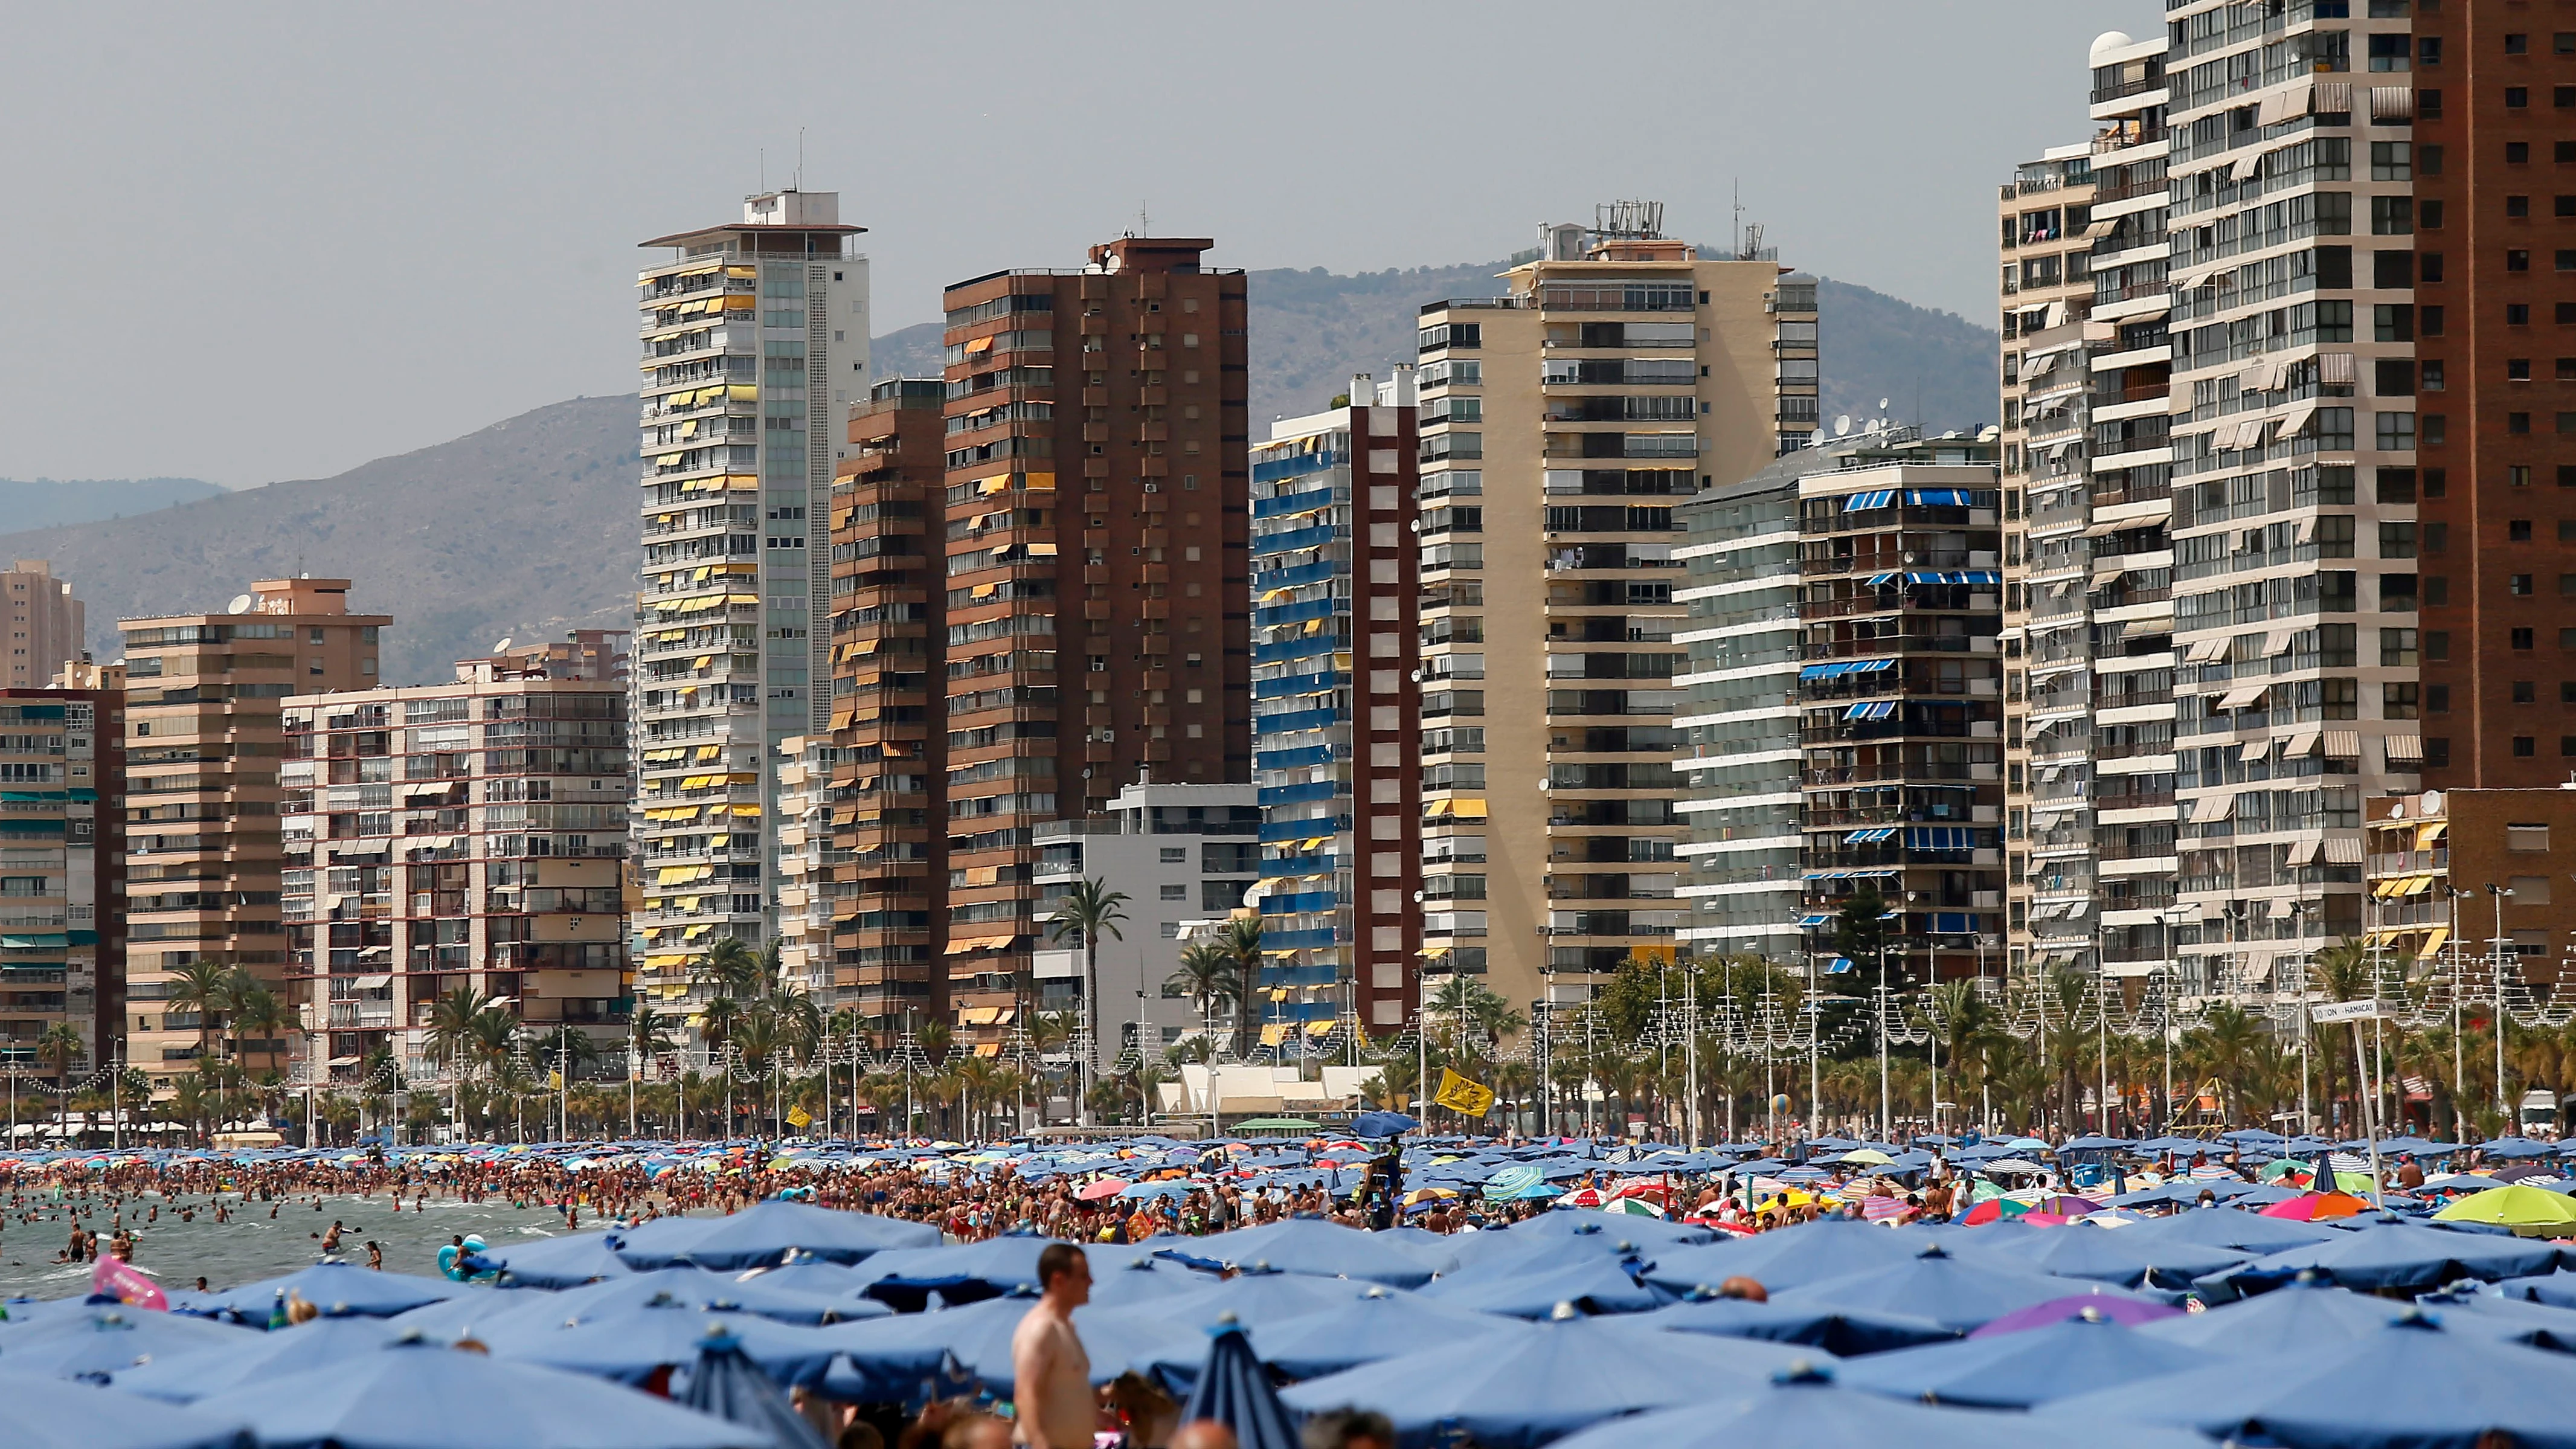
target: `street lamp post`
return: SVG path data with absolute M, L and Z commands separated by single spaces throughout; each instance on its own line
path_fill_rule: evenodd
M 2494 924 L 2491 942 L 2495 1014 L 2493 1024 L 2497 1109 L 2506 1115 L 2506 1131 L 2510 1132 L 2518 1128 L 2518 1114 L 2506 1103 L 2504 1031 L 2505 1015 L 2505 991 L 2504 970 L 2509 942 L 2500 925 L 2502 900 L 2515 894 L 2511 888 L 2489 883 L 2488 888 L 2493 908 Z

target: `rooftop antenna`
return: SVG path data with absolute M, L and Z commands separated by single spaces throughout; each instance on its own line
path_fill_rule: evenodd
M 798 159 L 791 190 L 801 191 L 806 131 L 807 128 L 800 126 L 799 132 Z
M 1150 220 L 1146 202 L 1140 199 L 1139 218 L 1139 229 L 1138 236 L 1143 237 L 1150 237 L 1151 233 Z
M 1735 250 L 1738 260 L 1743 257 L 1743 228 L 1742 217 L 1743 209 L 1740 198 L 1740 177 L 1734 178 L 1731 207 L 1733 219 Z

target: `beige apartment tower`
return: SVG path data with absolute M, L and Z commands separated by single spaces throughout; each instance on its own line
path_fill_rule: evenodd
M 1485 896 L 1482 940 L 1424 935 L 1425 962 L 1462 960 L 1461 947 L 1483 947 L 1489 986 L 1517 1004 L 1580 1001 L 1627 957 L 1670 959 L 1678 927 L 1672 680 L 1678 669 L 1674 507 L 1703 489 L 1742 478 L 1812 433 L 1817 411 L 1814 286 L 1764 258 L 1711 258 L 1661 234 L 1659 205 L 1632 203 L 1602 208 L 1594 226 L 1545 226 L 1540 256 L 1505 273 L 1505 296 L 1428 303 L 1420 316 L 1419 506 L 1424 897 Z
M 45 687 L 66 664 L 79 661 L 85 648 L 85 607 L 73 594 L 70 582 L 52 577 L 46 560 L 17 560 L 0 579 L 0 612 L 5 612 L 8 636 L 7 671 L 0 679 L 0 687 L 23 689 Z
M 129 854 L 126 1025 L 131 1065 L 162 1079 L 194 1071 L 201 1047 L 200 1012 L 173 999 L 173 980 L 193 962 L 240 968 L 273 987 L 283 984 L 286 936 L 280 914 L 282 713 L 287 696 L 376 686 L 380 635 L 391 618 L 348 612 L 349 580 L 304 577 L 256 582 L 224 612 L 120 620 L 127 676 L 125 829 Z M 283 1031 L 248 1038 L 208 1029 L 203 1046 L 259 1070 L 282 1065 L 290 1047 Z

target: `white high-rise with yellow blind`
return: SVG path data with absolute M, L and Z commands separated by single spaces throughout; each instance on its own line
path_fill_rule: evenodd
M 867 263 L 850 242 L 863 228 L 838 222 L 837 194 L 789 190 L 748 197 L 740 221 L 656 238 L 641 244 L 670 254 L 638 274 L 642 353 L 642 544 L 633 704 L 639 779 L 634 851 L 644 892 L 638 994 L 664 1011 L 689 1012 L 706 993 L 692 984 L 714 943 L 731 936 L 757 948 L 772 934 L 778 741 L 829 729 L 828 497 L 848 405 L 867 385 Z

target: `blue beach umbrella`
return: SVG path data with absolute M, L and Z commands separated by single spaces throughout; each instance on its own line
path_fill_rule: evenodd
M 1548 1318 L 1559 1303 L 1570 1303 L 1588 1315 L 1643 1312 L 1671 1301 L 1671 1296 L 1640 1282 L 1629 1265 L 1608 1256 L 1585 1254 L 1546 1268 L 1532 1268 L 1505 1259 L 1480 1263 L 1434 1281 L 1420 1291 L 1423 1298 L 1457 1307 L 1527 1319 Z
M 1702 1402 L 1606 1421 L 1560 1442 L 1564 1449 L 1741 1449 L 1748 1445 L 1796 1445 L 1808 1449 L 1988 1449 L 2026 1433 L 2033 1422 L 2027 1416 L 1925 1406 L 1836 1386 L 1834 1370 L 1806 1367 L 1744 1393 L 1730 1386 Z M 2072 1439 L 2091 1449 L 2209 1449 L 2206 1441 L 2182 1431 L 2114 1423 L 2089 1423 Z
M 2326 1242 L 2334 1238 L 2338 1230 L 2318 1224 L 2266 1217 L 2232 1207 L 2223 1206 L 2193 1209 L 2145 1221 L 2119 1230 L 2124 1237 L 2136 1237 L 2141 1243 L 2186 1244 L 2259 1255 Z
M 2223 1361 L 2212 1352 L 2143 1336 L 2099 1317 L 2071 1319 L 2031 1331 L 1900 1350 L 1849 1363 L 1839 1377 L 1846 1386 L 1930 1402 L 1997 1408 L 2022 1408 L 2083 1392 L 2206 1367 Z
M 1395 1246 L 1376 1242 L 1371 1234 L 1318 1219 L 1289 1219 L 1280 1222 L 1178 1241 L 1187 1245 L 1158 1249 L 1156 1256 L 1215 1272 L 1265 1266 L 1282 1272 L 1368 1280 L 1394 1287 L 1414 1288 L 1430 1280 L 1434 1272 L 1418 1255 Z
M 1805 1284 L 1873 1268 L 1894 1266 L 1908 1262 L 1921 1250 L 1921 1242 L 1881 1226 L 1860 1221 L 1824 1219 L 1766 1232 L 1754 1238 L 1659 1252 L 1645 1274 L 1648 1281 L 1682 1293 L 1697 1285 L 1713 1288 L 1727 1277 L 1742 1275 L 1760 1282 L 1773 1294 Z
M 249 1422 L 262 1449 L 618 1449 L 772 1449 L 776 1441 L 765 1433 L 684 1409 L 632 1389 L 585 1376 L 444 1348 L 413 1344 L 259 1381 L 198 1401 L 198 1412 Z
M 264 1377 L 316 1367 L 354 1356 L 382 1351 L 403 1332 L 378 1318 L 321 1318 L 245 1342 L 227 1341 L 161 1357 L 114 1374 L 111 1381 L 118 1390 L 182 1405 Z M 0 1352 L 0 1365 L 10 1356 Z
M 473 1291 L 465 1285 L 441 1278 L 376 1271 L 342 1263 L 323 1263 L 283 1276 L 245 1284 L 202 1301 L 199 1312 L 262 1328 L 267 1324 L 278 1294 L 300 1296 L 330 1314 L 387 1317 Z
M 514 1245 L 480 1255 L 501 1267 L 501 1286 L 546 1289 L 566 1289 L 602 1279 L 627 1276 L 635 1270 L 615 1254 L 623 1235 L 601 1232 L 551 1238 L 525 1245 Z
M 0 1423 L 0 1441 L 13 1449 L 250 1449 L 251 1439 L 243 1422 L 133 1396 L 93 1384 L 20 1374 L 0 1373 L 0 1404 L 6 1404 L 5 1423 Z
M 1181 1412 L 1182 1423 L 1208 1419 L 1226 1425 L 1242 1449 L 1301 1449 L 1296 1422 L 1279 1398 L 1239 1325 L 1226 1325 L 1214 1333 L 1204 1365 L 1200 1369 Z
M 1030 1235 L 1007 1235 L 980 1242 L 949 1246 L 895 1249 L 875 1255 L 855 1271 L 865 1279 L 864 1294 L 904 1311 L 920 1311 L 932 1290 L 952 1306 L 1000 1295 L 1018 1287 L 1038 1291 L 1037 1259 L 1056 1240 Z
M 1627 1322 L 1660 1329 L 1810 1346 L 1846 1358 L 1920 1345 L 1953 1341 L 1959 1336 L 1954 1330 L 1929 1320 L 1891 1314 L 1701 1296 L 1634 1316 Z
M 1426 1346 L 1480 1336 L 1497 1336 L 1534 1330 L 1518 1320 L 1459 1307 L 1375 1285 L 1352 1302 L 1255 1327 L 1251 1332 L 1256 1357 L 1292 1379 L 1308 1379 L 1419 1351 Z
M 2203 1293 L 2259 1293 L 2304 1272 L 2317 1272 L 2339 1285 L 2360 1290 L 2433 1288 L 2465 1278 L 2494 1280 L 2545 1271 L 2558 1261 L 2559 1249 L 2547 1242 L 2492 1234 L 2466 1233 L 2384 1218 L 2317 1244 L 2277 1252 L 2196 1280 Z
M 1394 1422 L 1401 1449 L 1420 1449 L 1452 1434 L 1465 1434 L 1485 1449 L 1531 1449 L 1607 1417 L 1715 1397 L 1732 1381 L 1749 1389 L 1771 1370 L 1821 1355 L 1755 1342 L 1653 1332 L 1570 1315 L 1535 1326 L 1530 1333 L 1444 1344 L 1309 1381 L 1282 1392 L 1282 1402 L 1303 1414 L 1348 1405 L 1383 1412 Z
M 1254 1270 L 1221 1281 L 1202 1278 L 1191 1292 L 1153 1300 L 1152 1307 L 1176 1321 L 1205 1326 L 1229 1319 L 1257 1332 L 1268 1325 L 1347 1306 L 1372 1289 L 1387 1291 L 1368 1281 Z
M 728 1331 L 717 1327 L 701 1337 L 698 1358 L 689 1366 L 686 1387 L 673 1395 L 674 1401 L 717 1419 L 747 1427 L 765 1434 L 782 1449 L 830 1449 L 816 1429 L 794 1408 L 773 1380 L 742 1351 L 740 1340 Z
M 1911 1261 L 1813 1282 L 1775 1296 L 1774 1301 L 1808 1307 L 1823 1306 L 1898 1314 L 1927 1319 L 1964 1332 L 2021 1308 L 2062 1298 L 2077 1280 L 1998 1267 L 1983 1259 L 1954 1255 L 1937 1242 L 1916 1252 Z M 2097 1285 L 2102 1295 L 2135 1296 L 2105 1285 Z
M 628 1232 L 618 1253 L 632 1267 L 650 1269 L 684 1262 L 719 1272 L 781 1262 L 792 1251 L 839 1263 L 855 1263 L 882 1249 L 938 1246 L 942 1235 L 935 1225 L 771 1199 L 721 1218 L 670 1217 L 648 1222 Z
M 2240 1250 L 2206 1248 L 2187 1243 L 2151 1239 L 2133 1240 L 2128 1229 L 2106 1229 L 2087 1222 L 2040 1230 L 2012 1250 L 2012 1258 L 2023 1267 L 2058 1276 L 2104 1282 L 2127 1288 L 2150 1287 L 2186 1288 L 2195 1278 L 2244 1262 L 2248 1255 Z
M 2084 1426 L 2122 1422 L 2184 1426 L 2215 1438 L 2300 1449 L 2473 1449 L 2493 1433 L 2524 1449 L 2576 1449 L 2576 1422 L 2566 1410 L 2576 1399 L 2576 1357 L 2447 1331 L 2430 1315 L 2413 1313 L 2361 1337 L 2310 1344 L 2267 1356 L 2233 1357 L 2217 1366 L 2057 1400 L 2037 1412 L 2081 1438 Z
M 636 1308 L 570 1327 L 549 1326 L 527 1320 L 475 1335 L 497 1357 L 639 1385 L 661 1370 L 697 1361 L 701 1342 L 717 1327 L 705 1311 L 671 1305 Z M 720 1321 L 736 1352 L 747 1356 L 775 1381 L 799 1385 L 819 1381 L 841 1350 L 828 1330 L 782 1323 L 750 1315 L 728 1315 Z
M 2247 1300 L 2223 1304 L 2204 1313 L 2188 1314 L 2138 1326 L 2133 1331 L 2174 1343 L 2242 1356 L 2291 1350 L 2324 1341 L 2351 1339 L 2372 1334 L 2405 1314 L 2407 1304 L 2341 1290 L 2322 1275 L 2305 1274 L 2275 1291 Z
M 86 1306 L 82 1312 L 54 1316 L 0 1341 L 0 1371 L 40 1374 L 68 1378 L 91 1374 L 113 1375 L 146 1362 L 191 1351 L 218 1348 L 242 1349 L 257 1341 L 257 1331 L 221 1322 L 111 1305 Z

